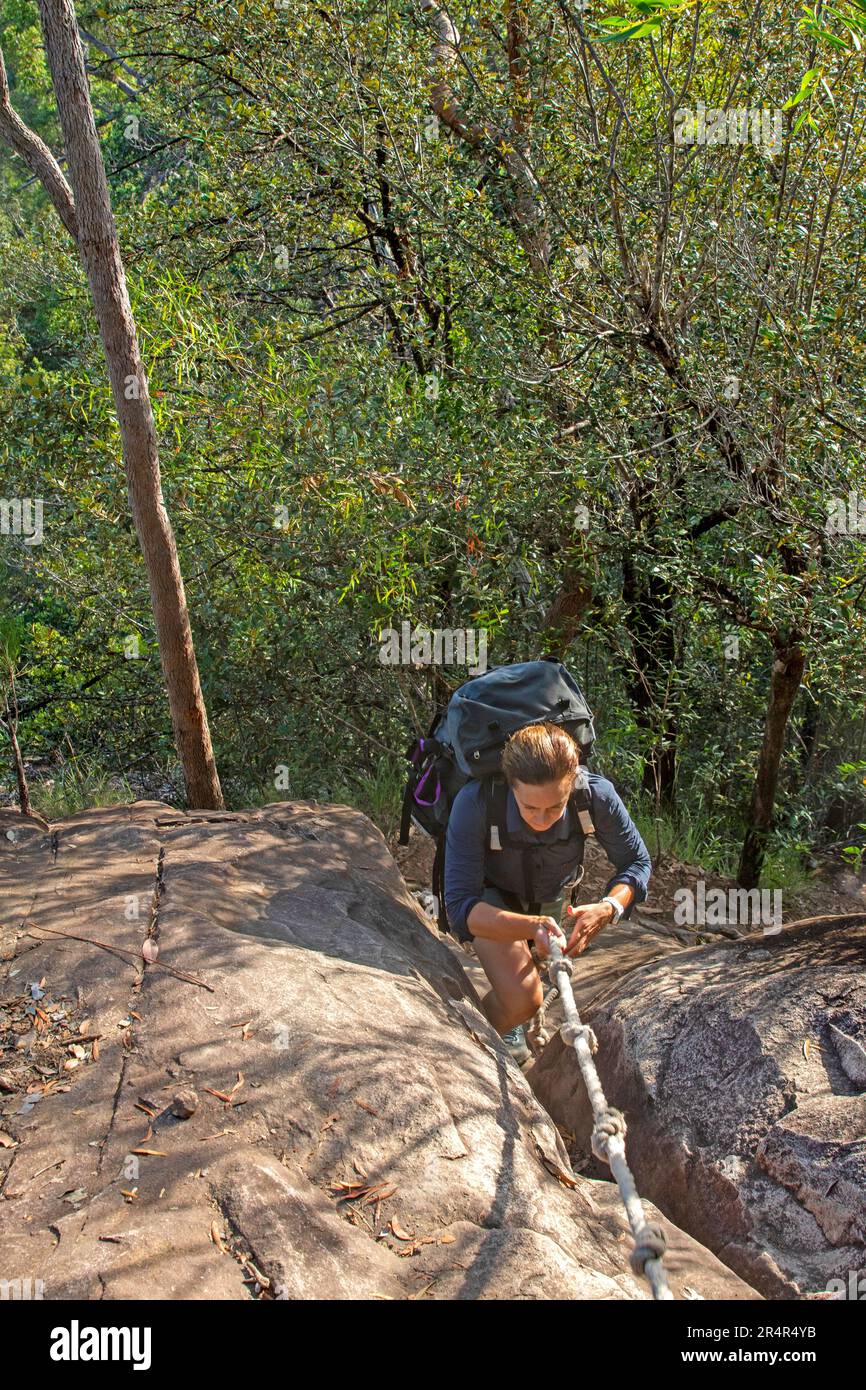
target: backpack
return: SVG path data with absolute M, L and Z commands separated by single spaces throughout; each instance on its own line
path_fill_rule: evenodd
M 506 829 L 507 784 L 500 774 L 502 753 L 509 735 L 530 724 L 547 720 L 560 725 L 574 737 L 581 750 L 581 765 L 589 758 L 595 739 L 593 716 L 576 681 L 556 657 L 493 667 L 457 688 L 446 707 L 438 712 L 425 736 L 414 741 L 406 752 L 410 767 L 403 800 L 399 844 L 408 844 L 410 823 L 436 840 L 432 889 L 438 904 L 438 926 L 442 932 L 450 931 L 444 901 L 445 834 L 454 798 L 470 778 L 485 782 L 486 844 L 493 850 L 514 847 L 515 842 Z M 590 794 L 585 778 L 580 778 L 568 803 L 582 842 L 594 829 L 590 814 Z M 524 856 L 524 900 L 534 902 L 528 855 Z

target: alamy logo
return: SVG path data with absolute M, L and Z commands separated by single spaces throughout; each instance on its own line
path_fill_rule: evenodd
M 841 1278 L 831 1278 L 826 1285 L 826 1292 L 833 1294 L 835 1298 L 847 1301 L 853 1301 L 866 1300 L 866 1271 L 849 1270 L 847 1282 Z
M 29 1301 L 42 1300 L 44 1296 L 44 1283 L 42 1279 L 34 1279 L 29 1277 L 6 1280 L 0 1280 L 0 1301 Z
M 0 498 L 0 534 L 22 536 L 26 545 L 39 545 L 43 539 L 43 498 L 14 498 L 10 499 Z
M 487 629 L 429 629 L 422 627 L 412 628 L 408 621 L 403 621 L 399 632 L 393 628 L 382 629 L 379 635 L 380 647 L 379 658 L 380 664 L 467 665 L 471 677 L 487 671 Z
M 707 108 L 699 102 L 696 109 L 680 108 L 674 112 L 674 137 L 676 145 L 743 145 L 750 143 L 771 150 L 780 150 L 784 131 L 784 120 L 782 109 L 752 108 Z
M 851 491 L 846 498 L 836 497 L 830 500 L 825 530 L 828 535 L 843 535 L 866 534 L 866 497 Z
M 51 1333 L 50 1358 L 55 1361 L 132 1361 L 134 1370 L 148 1370 L 151 1364 L 151 1328 L 105 1327 L 80 1326 L 78 1320 L 72 1320 L 70 1327 L 55 1327 Z
M 686 888 L 677 889 L 674 894 L 675 903 L 674 920 L 677 925 L 761 925 L 780 928 L 782 921 L 782 890 L 754 889 L 732 889 L 712 888 L 707 890 L 705 881 L 697 880 L 696 891 Z

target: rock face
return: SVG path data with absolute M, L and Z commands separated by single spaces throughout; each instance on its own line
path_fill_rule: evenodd
M 647 1299 L 650 1290 L 629 1272 L 626 1220 L 610 1184 L 574 1177 L 560 1136 L 484 1017 L 458 961 L 423 921 L 379 833 L 365 817 L 346 808 L 294 802 L 244 813 L 183 815 L 158 802 L 92 811 L 0 841 L 4 949 L 0 959 L 0 1063 L 13 1090 L 0 1094 L 0 1233 L 6 1278 L 41 1279 L 45 1299 L 236 1298 Z M 738 1299 L 759 1296 L 708 1252 L 663 1219 L 669 1237 L 668 1272 L 675 1295 Z M 156 961 L 140 957 L 144 940 L 159 943 Z
M 866 1101 L 859 1057 L 866 1040 L 866 913 L 848 917 L 814 918 L 787 926 L 775 935 L 752 934 L 737 941 L 686 950 L 637 970 L 584 1013 L 600 1042 L 596 1062 L 609 1102 L 625 1112 L 628 1124 L 627 1151 L 640 1191 L 768 1297 L 787 1298 L 825 1290 L 831 1278 L 848 1283 L 850 1270 L 866 1270 Z M 577 1151 L 590 1155 L 591 1114 L 582 1088 L 574 1088 L 570 1056 L 557 1036 L 533 1067 L 532 1087 L 556 1122 L 576 1134 Z M 591 1156 L 583 1172 L 600 1172 Z

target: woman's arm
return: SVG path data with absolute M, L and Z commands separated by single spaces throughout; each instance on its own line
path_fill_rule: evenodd
M 451 809 L 446 834 L 444 873 L 445 902 L 449 923 L 456 932 L 468 929 L 468 916 L 479 901 L 483 890 L 485 861 L 485 813 L 480 796 L 481 788 L 479 782 L 470 782 L 458 792 Z
M 590 773 L 590 784 L 592 795 L 592 812 L 597 841 L 616 870 L 605 889 L 605 895 L 614 896 L 628 908 L 635 902 L 640 903 L 646 900 L 652 869 L 650 857 L 644 841 L 612 783 L 607 779 Z M 618 891 L 620 885 L 630 890 L 627 895 Z
M 617 871 L 606 887 L 604 896 L 615 899 L 623 908 L 626 916 L 633 903 L 645 901 L 652 869 L 650 857 L 640 834 L 613 786 L 607 779 L 590 774 L 590 786 L 592 794 L 592 816 L 598 842 Z M 572 956 L 581 954 L 596 934 L 613 920 L 615 913 L 610 903 L 600 901 L 566 909 L 565 930 L 571 929 L 567 953 Z
M 552 917 L 537 916 L 512 912 L 479 900 L 467 915 L 467 926 L 474 936 L 501 942 L 524 941 L 531 937 L 535 939 L 543 956 L 548 954 L 549 935 L 557 936 L 564 948 L 565 938 L 561 928 Z

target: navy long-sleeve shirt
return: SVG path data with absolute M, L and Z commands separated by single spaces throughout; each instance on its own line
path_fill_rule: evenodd
M 447 826 L 445 860 L 445 902 L 450 925 L 457 931 L 471 931 L 466 924 L 467 915 L 481 898 L 485 882 L 524 897 L 523 856 L 520 848 L 492 850 L 486 842 L 486 816 L 482 783 L 473 779 L 462 788 L 454 800 Z M 635 892 L 634 901 L 623 916 L 628 917 L 634 904 L 645 901 L 652 869 L 648 850 L 612 783 L 599 774 L 584 769 L 591 798 L 591 814 L 597 840 L 616 871 L 604 890 L 607 894 L 617 883 L 628 883 Z M 535 899 L 540 902 L 550 901 L 574 875 L 580 850 L 578 844 L 565 845 L 571 829 L 571 810 L 568 806 L 559 821 L 545 832 L 535 832 L 522 820 L 513 793 L 509 787 L 506 805 L 507 830 L 524 844 L 534 847 L 532 874 Z

